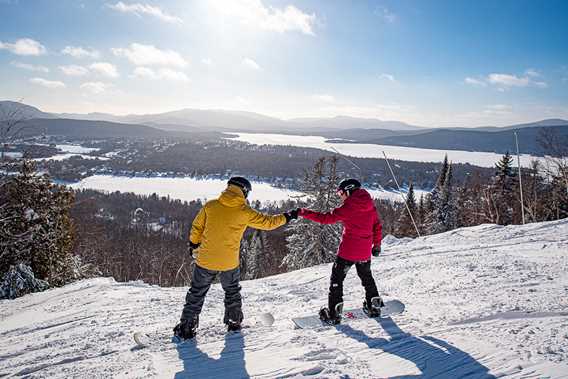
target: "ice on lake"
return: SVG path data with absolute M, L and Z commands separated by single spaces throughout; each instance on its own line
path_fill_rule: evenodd
M 275 145 L 292 146 L 321 149 L 331 151 L 335 150 L 344 155 L 360 158 L 383 158 L 383 151 L 386 153 L 389 159 L 406 161 L 425 162 L 441 162 L 447 153 L 449 161 L 456 163 L 468 163 L 472 165 L 483 167 L 493 167 L 502 158 L 501 154 L 486 152 L 475 152 L 455 150 L 443 150 L 416 148 L 386 145 L 366 144 L 342 143 L 332 143 L 326 142 L 327 138 L 320 136 L 308 136 L 273 134 L 231 132 L 231 134 L 239 136 L 231 139 L 257 145 Z M 528 167 L 533 159 L 542 159 L 531 155 L 523 154 L 521 157 L 521 164 Z
M 199 179 L 188 177 L 175 178 L 153 177 L 132 177 L 101 175 L 95 175 L 84 179 L 79 182 L 69 185 L 75 189 L 91 189 L 109 192 L 119 191 L 122 192 L 130 192 L 142 195 L 150 195 L 154 193 L 160 196 L 167 196 L 185 201 L 190 201 L 199 199 L 204 200 L 216 199 L 227 186 L 227 180 L 215 179 Z M 267 183 L 253 182 L 253 189 L 249 196 L 249 200 L 253 201 L 258 200 L 262 202 L 287 200 L 292 196 L 302 196 L 300 192 L 274 187 Z
M 93 175 L 69 186 L 75 189 L 90 189 L 108 192 L 129 192 L 141 195 L 150 195 L 154 193 L 160 196 L 166 196 L 184 201 L 203 200 L 209 200 L 217 198 L 227 185 L 227 181 L 219 179 L 199 179 L 188 177 L 169 178 L 161 177 L 133 177 L 102 175 Z M 253 182 L 253 189 L 248 198 L 252 201 L 258 200 L 264 203 L 269 202 L 276 202 L 300 198 L 307 199 L 302 192 L 281 188 L 272 187 L 269 183 Z M 369 192 L 373 198 L 379 198 L 400 202 L 404 199 L 399 193 L 385 190 L 369 189 Z M 416 199 L 428 191 L 415 190 Z

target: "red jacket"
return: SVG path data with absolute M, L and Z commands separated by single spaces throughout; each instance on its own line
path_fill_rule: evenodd
M 376 209 L 369 193 L 363 189 L 357 189 L 344 201 L 343 205 L 327 213 L 321 213 L 305 209 L 300 210 L 299 215 L 307 219 L 323 224 L 331 224 L 342 221 L 343 227 L 342 239 L 339 246 L 338 256 L 350 261 L 365 261 L 370 259 L 371 255 L 371 250 L 373 246 L 380 246 L 382 235 L 382 225 Z

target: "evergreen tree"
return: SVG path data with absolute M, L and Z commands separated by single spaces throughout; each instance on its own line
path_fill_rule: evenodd
M 266 252 L 270 250 L 268 240 L 265 232 L 260 230 L 254 230 L 251 234 L 242 240 L 240 256 L 241 260 L 241 279 L 256 279 L 264 276 L 262 268 L 263 268 L 262 262 L 264 261 L 263 257 L 265 256 Z
M 500 161 L 495 164 L 497 172 L 496 175 L 501 178 L 509 177 L 513 177 L 514 175 L 513 168 L 512 163 L 513 165 L 513 159 L 509 152 L 507 151 L 505 155 L 502 157 Z
M 412 219 L 409 214 L 409 209 L 415 219 L 417 216 L 417 209 L 415 197 L 413 184 L 411 182 L 406 198 L 406 205 L 408 206 L 408 210 L 406 206 L 402 208 L 402 212 L 399 217 L 396 224 L 396 234 L 399 236 L 413 237 L 417 237 L 416 231 L 413 223 Z
M 439 183 L 443 186 L 438 189 L 433 206 L 433 210 L 430 216 L 429 229 L 429 233 L 435 234 L 451 230 L 457 227 L 457 206 L 454 195 L 452 167 L 449 164 L 446 169 L 441 171 L 446 173 L 443 180 L 439 179 L 438 183 Z M 447 164 L 446 160 L 443 165 Z
M 31 267 L 36 278 L 47 281 L 52 285 L 61 285 L 74 278 L 73 268 L 74 264 L 71 253 L 73 238 L 71 221 L 69 215 L 69 210 L 73 201 L 73 196 L 71 191 L 65 187 L 53 184 L 47 175 L 40 175 L 36 172 L 33 162 L 23 161 L 20 173 L 3 180 L 0 200 L 0 274 L 7 272 L 10 267 L 21 263 Z
M 324 225 L 304 219 L 300 219 L 289 226 L 290 234 L 287 238 L 287 247 L 289 251 L 283 261 L 284 265 L 291 269 L 296 269 L 308 267 L 318 264 L 334 261 L 341 236 L 342 228 L 340 224 Z M 339 181 L 336 171 L 337 157 L 333 156 L 329 158 L 319 158 L 311 172 L 306 172 L 302 191 L 308 195 L 309 209 L 320 212 L 327 212 L 339 206 L 341 202 L 336 192 Z
M 496 171 L 493 188 L 493 200 L 495 212 L 495 223 L 503 225 L 510 225 L 513 221 L 513 209 L 515 197 L 515 183 L 513 165 L 513 159 L 510 154 L 508 151 L 496 165 Z
M 419 230 L 421 235 L 423 235 L 425 230 L 425 224 L 428 210 L 427 209 L 425 196 L 421 194 L 418 206 L 417 218 L 417 222 Z

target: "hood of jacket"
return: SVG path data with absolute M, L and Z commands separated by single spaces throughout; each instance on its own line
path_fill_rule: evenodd
M 235 207 L 239 207 L 246 204 L 246 200 L 244 197 L 242 190 L 238 187 L 234 185 L 230 184 L 221 194 L 218 199 L 221 204 L 231 208 Z
M 374 203 L 370 195 L 366 190 L 362 189 L 358 189 L 352 192 L 352 194 L 344 201 L 351 207 L 360 211 L 367 211 L 374 210 Z

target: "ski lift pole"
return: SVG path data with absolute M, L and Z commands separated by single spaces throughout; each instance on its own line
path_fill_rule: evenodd
M 338 154 L 345 160 L 355 167 L 355 168 L 359 170 L 359 175 L 361 179 L 363 179 L 362 170 L 360 167 L 353 162 L 347 158 L 334 147 L 332 146 L 329 147 Z
M 518 141 L 517 132 L 514 132 L 514 133 L 516 144 L 518 163 L 519 184 L 521 201 L 521 209 L 523 226 L 525 223 L 525 217 L 524 206 L 523 195 L 522 178 L 522 174 L 520 157 Z
M 402 194 L 402 192 L 395 175 L 393 171 L 389 161 L 384 151 L 382 151 L 386 162 L 388 166 L 392 176 L 399 191 L 399 193 L 403 199 L 407 210 L 409 214 L 416 231 L 418 237 L 421 237 L 420 233 L 416 224 L 412 213 L 408 205 L 406 197 Z

